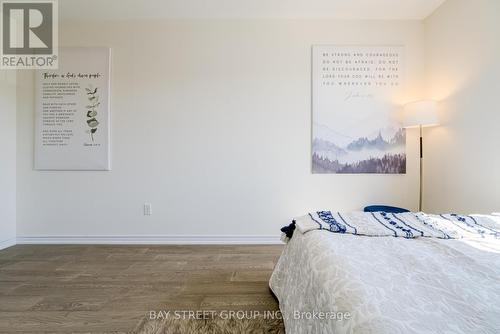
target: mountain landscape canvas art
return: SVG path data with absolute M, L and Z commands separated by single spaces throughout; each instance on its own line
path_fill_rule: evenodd
M 396 101 L 403 85 L 402 47 L 390 47 L 314 46 L 313 51 L 313 115 L 312 138 L 312 173 L 364 173 L 397 174 L 406 173 L 405 131 L 398 123 L 395 117 L 399 107 Z

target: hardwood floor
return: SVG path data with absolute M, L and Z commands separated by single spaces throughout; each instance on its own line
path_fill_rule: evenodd
M 0 333 L 131 333 L 144 316 L 153 310 L 277 310 L 278 306 L 268 287 L 268 280 L 282 249 L 280 245 L 250 246 L 129 246 L 79 245 L 43 246 L 19 245 L 0 251 Z

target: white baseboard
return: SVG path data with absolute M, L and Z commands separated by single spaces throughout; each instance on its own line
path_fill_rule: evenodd
M 163 244 L 168 245 L 238 245 L 281 244 L 280 235 L 266 236 L 233 236 L 229 235 L 213 236 L 198 236 L 188 235 L 170 236 L 166 235 L 152 236 L 147 235 L 143 236 L 17 236 L 17 244 L 97 244 L 146 245 L 159 245 Z
M 11 238 L 6 240 L 0 241 L 0 250 L 5 249 L 12 246 L 16 245 L 16 238 Z

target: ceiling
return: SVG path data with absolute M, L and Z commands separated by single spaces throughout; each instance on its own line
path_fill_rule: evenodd
M 114 20 L 137 19 L 289 19 L 293 18 L 304 19 L 370 19 L 401 20 L 420 20 L 425 18 L 446 0 L 59 0 L 59 12 L 61 20 Z

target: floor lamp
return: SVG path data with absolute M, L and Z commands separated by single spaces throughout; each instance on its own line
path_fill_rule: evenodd
M 404 106 L 403 119 L 403 126 L 406 128 L 419 128 L 420 134 L 420 150 L 419 185 L 419 203 L 418 210 L 422 212 L 423 192 L 423 128 L 426 127 L 435 126 L 439 125 L 439 121 L 437 113 L 437 102 L 430 100 L 423 100 L 409 103 Z

